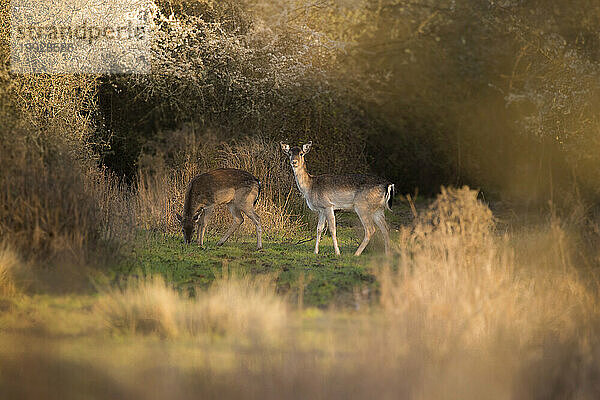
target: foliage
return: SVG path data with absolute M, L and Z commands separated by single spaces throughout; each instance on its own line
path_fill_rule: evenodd
M 597 191 L 596 152 L 599 55 L 595 27 L 600 17 L 599 6 L 580 0 L 577 7 L 560 1 L 542 2 L 441 1 L 420 0 L 411 2 L 361 0 L 349 3 L 334 1 L 307 2 L 301 1 L 193 2 L 181 0 L 160 2 L 159 27 L 153 46 L 153 74 L 105 78 L 98 97 L 101 113 L 112 136 L 113 153 L 106 154 L 103 160 L 120 173 L 134 174 L 136 158 L 153 138 L 189 122 L 199 131 L 211 130 L 221 140 L 259 135 L 270 140 L 315 141 L 317 152 L 311 164 L 316 171 L 372 171 L 393 180 L 401 192 L 436 192 L 441 184 L 466 183 L 482 188 L 487 194 L 521 202 L 572 201 L 573 193 L 594 199 Z
M 79 262 L 90 259 L 91 254 L 104 244 L 116 238 L 118 232 L 123 235 L 122 224 L 128 224 L 126 219 L 117 222 L 123 215 L 123 189 L 109 172 L 98 169 L 98 150 L 103 148 L 104 144 L 96 141 L 97 115 L 96 100 L 98 77 L 80 75 L 10 74 L 9 30 L 9 4 L 3 3 L 0 13 L 2 23 L 0 33 L 0 153 L 0 235 L 26 258 L 64 257 L 61 261 L 69 259 Z M 114 207 L 120 203 L 120 212 Z

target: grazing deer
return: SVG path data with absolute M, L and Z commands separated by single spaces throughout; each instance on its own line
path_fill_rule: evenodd
M 332 236 L 335 254 L 340 255 L 336 234 L 336 227 L 334 210 L 341 209 L 348 210 L 352 209 L 357 213 L 364 228 L 365 234 L 364 238 L 354 255 L 359 256 L 367 245 L 376 229 L 374 225 L 377 225 L 383 234 L 386 254 L 390 252 L 390 243 L 388 229 L 385 221 L 384 208 L 391 209 L 394 193 L 394 185 L 388 181 L 374 176 L 357 174 L 349 175 L 324 175 L 312 176 L 307 171 L 304 157 L 311 150 L 312 142 L 305 144 L 301 147 L 291 147 L 287 144 L 280 142 L 281 149 L 288 156 L 294 173 L 297 186 L 305 198 L 309 209 L 319 212 L 315 248 L 314 253 L 318 254 L 321 235 L 326 221 Z
M 219 241 L 217 245 L 221 246 L 244 221 L 242 213 L 246 214 L 252 221 L 256 227 L 257 241 L 257 248 L 262 249 L 262 229 L 260 220 L 254 209 L 256 203 L 261 190 L 261 185 L 259 180 L 251 174 L 243 170 L 223 168 L 211 171 L 197 176 L 190 181 L 186 191 L 183 215 L 176 214 L 177 218 L 181 224 L 185 242 L 189 244 L 193 237 L 195 225 L 199 222 L 198 236 L 197 240 L 200 246 L 203 247 L 205 230 L 216 205 L 226 204 L 233 218 L 233 224 Z

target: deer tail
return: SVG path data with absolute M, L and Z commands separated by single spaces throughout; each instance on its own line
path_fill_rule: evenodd
M 393 200 L 393 199 L 395 195 L 395 185 L 393 184 L 388 184 L 386 193 L 385 198 L 385 202 L 386 208 L 390 211 L 392 210 Z
M 258 192 L 256 197 L 253 203 L 253 206 L 256 206 L 257 203 L 261 192 L 262 186 L 262 184 L 260 180 L 257 180 L 258 186 Z

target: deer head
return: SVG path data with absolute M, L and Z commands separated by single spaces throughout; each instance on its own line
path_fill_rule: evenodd
M 192 217 L 182 216 L 176 212 L 176 217 L 181 225 L 185 243 L 188 244 L 192 242 L 193 235 L 195 230 L 195 227 L 204 209 L 199 209 Z
M 310 150 L 312 145 L 312 141 L 310 141 L 306 144 L 302 145 L 302 147 L 294 146 L 296 147 L 291 147 L 287 144 L 280 142 L 281 149 L 289 158 L 290 163 L 293 169 L 304 168 L 304 157 Z

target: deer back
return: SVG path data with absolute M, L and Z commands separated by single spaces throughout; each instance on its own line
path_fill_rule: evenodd
M 258 184 L 258 179 L 251 174 L 243 170 L 227 168 L 221 168 L 197 176 L 190 181 L 187 189 L 184 210 L 186 214 L 193 214 L 197 208 L 212 205 L 227 203 L 233 200 L 235 193 L 238 189 L 246 187 L 250 188 Z
M 310 201 L 317 207 L 333 207 L 337 209 L 352 209 L 357 205 L 362 207 L 375 208 L 379 208 L 385 204 L 385 196 L 387 187 L 390 183 L 386 180 L 375 176 L 361 174 L 329 175 L 313 176 L 310 197 Z

